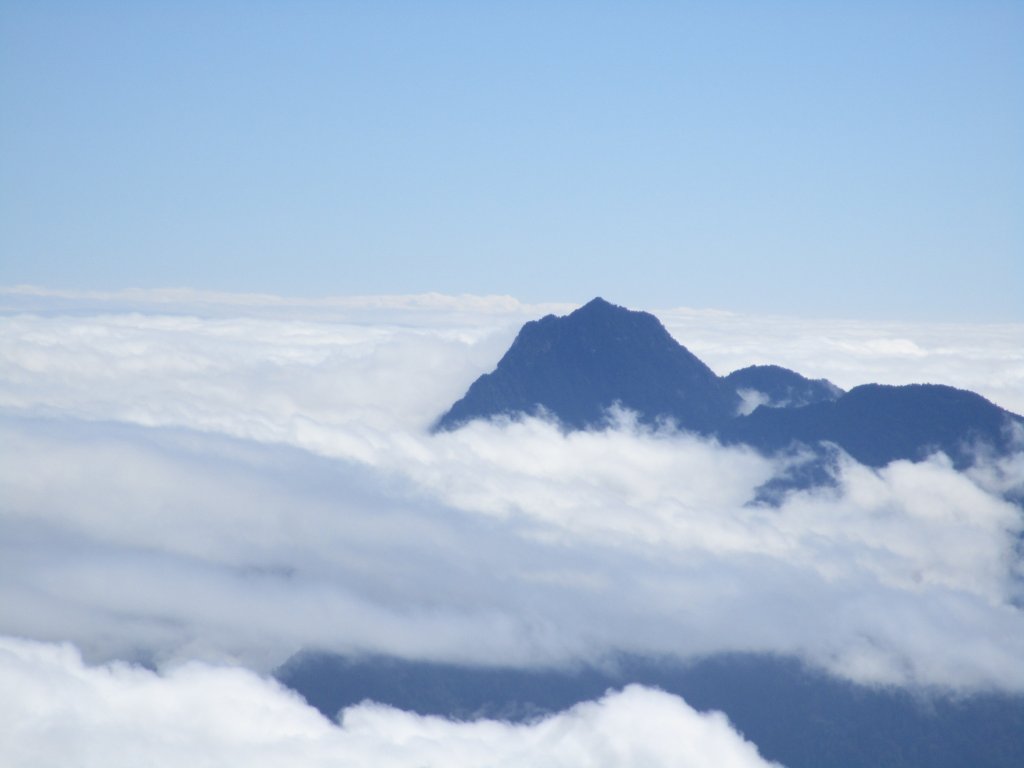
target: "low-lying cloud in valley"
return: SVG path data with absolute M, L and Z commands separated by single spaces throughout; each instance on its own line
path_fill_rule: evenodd
M 121 664 L 86 666 L 71 648 L 0 638 L 0 679 L 5 695 L 0 705 L 0 742 L 14 765 L 51 766 L 215 766 L 243 764 L 252 768 L 373 766 L 391 768 L 546 765 L 555 768 L 599 768 L 623 765 L 683 768 L 768 768 L 754 746 L 735 732 L 721 713 L 698 713 L 675 696 L 635 686 L 538 721 L 520 725 L 494 721 L 456 722 L 437 717 L 424 717 L 368 702 L 341 713 L 340 726 L 331 724 L 294 694 L 245 670 L 212 667 L 194 662 L 160 674 Z
M 414 659 L 530 667 L 602 662 L 620 652 L 692 658 L 730 651 L 787 654 L 853 682 L 1024 692 L 1024 635 L 1021 510 L 1004 497 L 1024 490 L 1022 454 L 997 460 L 983 454 L 970 472 L 956 472 L 943 456 L 874 471 L 843 458 L 835 486 L 791 493 L 776 507 L 751 502 L 785 461 L 666 429 L 643 430 L 623 412 L 609 431 L 566 433 L 540 418 L 472 424 L 453 433 L 430 434 L 429 425 L 478 375 L 492 368 L 522 323 L 543 311 L 506 299 L 386 299 L 310 304 L 185 294 L 71 297 L 5 293 L 8 312 L 0 318 L 0 632 L 25 639 L 3 641 L 2 672 L 39 704 L 44 675 L 86 712 L 112 690 L 189 695 L 189 685 L 241 686 L 282 713 L 281 739 L 303 734 L 313 765 L 335 747 L 371 750 L 406 733 L 425 739 L 433 762 L 472 764 L 476 739 L 551 747 L 555 731 L 597 754 L 608 733 L 635 728 L 623 706 L 643 707 L 736 749 L 736 765 L 760 764 L 724 722 L 696 713 L 668 695 L 638 688 L 532 726 L 451 724 L 368 706 L 349 714 L 340 730 L 257 676 L 207 665 L 237 662 L 264 674 L 302 647 L 389 654 Z M 678 310 L 660 314 L 679 340 L 723 375 L 733 367 L 768 360 L 847 386 L 861 382 L 928 380 L 976 389 L 1010 410 L 1024 411 L 1024 327 L 949 328 L 761 320 Z M 128 658 L 156 665 L 162 671 L 90 666 L 50 642 L 72 641 L 93 665 Z M 571 751 L 549 763 L 602 765 Z M 416 765 L 411 747 L 391 764 Z M 110 712 L 111 729 L 131 714 Z

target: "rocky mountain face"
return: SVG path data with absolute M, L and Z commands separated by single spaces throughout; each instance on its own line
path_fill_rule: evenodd
M 737 391 L 674 339 L 652 314 L 630 311 L 597 298 L 565 317 L 548 316 L 525 324 L 495 370 L 480 377 L 437 423 L 438 430 L 454 429 L 473 419 L 542 411 L 554 416 L 568 428 L 600 427 L 606 423 L 607 409 L 616 403 L 635 412 L 645 424 L 670 417 L 682 428 L 708 434 L 734 414 L 741 403 Z
M 609 424 L 609 408 L 617 405 L 635 412 L 641 424 L 654 425 L 670 421 L 682 429 L 714 437 L 728 444 L 746 444 L 768 454 L 803 446 L 819 451 L 823 443 L 835 444 L 862 463 L 878 467 L 897 459 L 919 460 L 939 450 L 949 455 L 959 468 L 970 464 L 979 451 L 1005 453 L 1014 449 L 1024 433 L 1024 420 L 974 393 L 936 384 L 893 386 L 866 384 L 846 392 L 824 379 L 812 380 L 779 366 L 751 366 L 721 377 L 675 340 L 652 314 L 632 311 L 597 298 L 565 317 L 548 316 L 525 324 L 495 370 L 478 378 L 464 395 L 436 423 L 435 430 L 453 430 L 475 419 L 538 413 L 553 417 L 568 429 L 601 428 Z

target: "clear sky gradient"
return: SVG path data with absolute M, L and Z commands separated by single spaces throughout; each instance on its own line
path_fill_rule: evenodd
M 174 286 L 309 295 L 438 291 L 511 294 L 528 301 L 582 301 L 594 295 L 640 307 L 701 306 L 748 311 L 895 319 L 1024 320 L 1024 2 L 858 2 L 597 3 L 593 2 L 0 2 L 0 283 L 79 289 Z

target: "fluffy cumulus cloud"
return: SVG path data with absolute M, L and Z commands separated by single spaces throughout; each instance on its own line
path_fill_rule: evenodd
M 750 503 L 784 462 L 668 430 L 644 430 L 622 412 L 611 431 L 567 433 L 540 419 L 475 424 L 433 436 L 428 426 L 481 373 L 492 368 L 522 322 L 550 310 L 502 298 L 398 297 L 302 301 L 175 292 L 80 296 L 23 291 L 3 294 L 0 334 L 0 633 L 47 642 L 72 642 L 93 663 L 134 658 L 167 671 L 160 675 L 120 666 L 86 667 L 68 650 L 8 640 L 4 666 L 36 707 L 54 707 L 35 686 L 43 670 L 82 695 L 120 702 L 165 690 L 167 702 L 218 686 L 251 690 L 270 712 L 280 709 L 281 737 L 310 745 L 312 765 L 326 744 L 369 745 L 375 739 L 458 745 L 467 752 L 429 754 L 457 766 L 476 741 L 509 739 L 541 746 L 556 731 L 584 750 L 630 728 L 624 707 L 651 707 L 651 722 L 686 721 L 742 745 L 721 721 L 695 716 L 680 702 L 650 691 L 631 690 L 520 731 L 495 723 L 459 726 L 373 707 L 350 711 L 339 730 L 256 676 L 205 665 L 226 662 L 265 672 L 302 647 L 383 653 L 414 659 L 532 666 L 599 660 L 618 651 L 694 657 L 725 651 L 787 653 L 841 677 L 865 683 L 1024 691 L 1024 577 L 1020 560 L 1021 510 L 1005 498 L 1024 493 L 1024 455 L 980 458 L 971 472 L 956 472 L 943 456 L 871 470 L 844 458 L 835 487 L 790 493 L 777 508 Z M 719 371 L 772 360 L 847 386 L 862 381 L 933 380 L 983 391 L 1005 407 L 1023 401 L 1022 328 L 891 327 L 750 318 L 677 310 L 661 314 L 677 337 Z M 586 763 L 566 745 L 567 762 Z
M 121 663 L 98 666 L 86 666 L 72 648 L 0 638 L 0 684 L 5 692 L 0 704 L 0 756 L 10 768 L 42 768 L 64 766 L 216 766 L 241 764 L 255 768 L 280 766 L 414 768 L 422 765 L 520 767 L 540 765 L 572 768 L 634 765 L 691 768 L 763 768 L 768 765 L 720 713 L 699 714 L 675 696 L 634 686 L 536 722 L 520 725 L 494 721 L 454 722 L 442 718 L 419 716 L 371 703 L 348 708 L 334 724 L 278 685 L 244 670 L 189 663 L 160 674 Z

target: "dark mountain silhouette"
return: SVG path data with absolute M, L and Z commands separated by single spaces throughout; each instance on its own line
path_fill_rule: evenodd
M 804 446 L 814 448 L 821 460 L 786 478 L 778 489 L 816 484 L 829 476 L 828 466 L 836 459 L 822 444 L 835 444 L 864 464 L 877 468 L 897 459 L 920 460 L 937 451 L 947 453 L 959 469 L 971 464 L 979 450 L 1003 454 L 1018 448 L 1024 420 L 972 392 L 934 384 L 895 386 L 867 384 L 845 392 L 826 380 L 812 380 L 779 366 L 750 366 L 721 378 L 671 336 L 652 314 L 627 310 L 597 298 L 565 317 L 548 316 L 525 324 L 493 373 L 482 375 L 436 424 L 438 430 L 452 430 L 474 419 L 544 412 L 571 429 L 606 427 L 608 408 L 616 403 L 635 412 L 641 423 L 654 425 L 669 419 L 684 429 L 715 437 L 728 444 L 746 444 L 768 454 Z M 743 394 L 758 392 L 765 404 L 742 416 Z
M 760 394 L 763 404 L 773 407 L 797 407 L 823 401 L 835 400 L 843 395 L 844 391 L 826 379 L 809 379 L 791 370 L 775 365 L 753 365 L 731 373 L 723 379 L 732 388 L 742 395 L 747 392 Z
M 604 425 L 609 407 L 616 403 L 636 412 L 642 422 L 651 423 L 660 418 L 673 418 L 681 428 L 704 433 L 713 430 L 736 412 L 740 401 L 734 389 L 672 337 L 652 314 L 627 310 L 597 298 L 565 317 L 548 316 L 525 324 L 495 370 L 476 379 L 467 392 L 436 424 L 437 430 L 453 429 L 473 419 L 520 413 L 532 414 L 542 409 L 558 418 L 565 426 L 577 429 Z
M 942 385 L 920 384 L 897 386 L 869 384 L 856 387 L 835 401 L 815 403 L 804 407 L 789 409 L 758 408 L 752 413 L 723 425 L 718 434 L 725 442 L 749 444 L 765 452 L 774 452 L 795 443 L 811 445 L 824 441 L 835 443 L 861 463 L 878 468 L 898 459 L 920 460 L 937 451 L 947 454 L 960 470 L 973 463 L 977 450 L 1007 453 L 1015 446 L 1009 423 L 1024 421 L 974 393 Z
M 989 692 L 957 697 L 902 690 L 856 686 L 807 669 L 799 661 L 772 656 L 726 654 L 691 663 L 627 656 L 606 668 L 583 666 L 567 669 L 516 669 L 419 662 L 379 656 L 351 657 L 305 651 L 291 659 L 274 673 L 281 682 L 295 690 L 327 717 L 334 718 L 340 709 L 368 699 L 410 711 L 466 720 L 485 717 L 521 722 L 603 696 L 604 692 L 636 682 L 682 696 L 690 705 L 702 711 L 723 710 L 736 728 L 757 745 L 762 755 L 792 768 L 862 768 L 916 766 L 958 768 L 962 766 L 1013 767 L 1024 765 L 1024 697 Z

